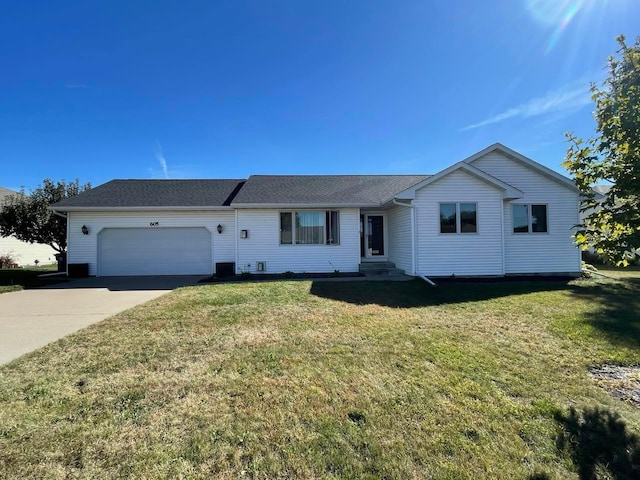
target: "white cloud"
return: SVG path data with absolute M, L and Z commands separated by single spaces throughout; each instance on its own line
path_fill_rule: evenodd
M 155 156 L 157 160 L 161 167 L 164 178 L 167 179 L 169 178 L 168 171 L 167 163 L 162 151 L 162 148 L 159 142 L 156 142 Z
M 524 103 L 496 115 L 474 124 L 465 127 L 461 129 L 463 131 L 478 128 L 513 118 L 529 118 L 553 113 L 564 112 L 570 112 L 592 103 L 589 84 L 585 84 L 580 86 L 562 90 L 556 90 L 547 92 L 544 96 L 533 98 Z

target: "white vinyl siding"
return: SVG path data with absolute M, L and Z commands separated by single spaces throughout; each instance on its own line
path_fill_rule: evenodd
M 216 262 L 235 262 L 235 217 L 233 211 L 161 211 L 159 212 L 69 212 L 68 263 L 89 263 L 89 275 L 97 275 L 98 235 L 103 229 L 114 228 L 185 228 L 201 227 L 206 228 L 211 234 L 211 264 L 207 270 L 212 273 Z M 83 224 L 89 228 L 89 235 L 83 235 L 81 231 Z M 218 234 L 216 228 L 219 223 L 223 228 L 223 234 Z M 151 227 L 151 223 L 156 223 L 157 227 Z
M 580 273 L 580 251 L 575 247 L 572 236 L 573 228 L 579 221 L 579 199 L 578 194 L 543 175 L 499 152 L 493 152 L 474 161 L 472 165 L 498 178 L 523 191 L 525 196 L 511 202 L 505 202 L 504 211 L 505 251 L 505 274 L 556 273 Z M 512 203 L 523 204 L 547 204 L 548 233 L 527 234 L 513 232 Z
M 462 171 L 455 171 L 418 190 L 414 202 L 417 218 L 418 274 L 430 276 L 448 276 L 503 275 L 502 224 L 502 191 Z M 477 205 L 477 234 L 440 234 L 440 205 L 446 203 L 472 203 Z
M 340 245 L 334 245 L 288 245 L 280 243 L 280 210 L 272 209 L 238 209 L 238 230 L 248 230 L 247 238 L 237 238 L 238 260 L 236 267 L 239 272 L 256 272 L 256 262 L 266 262 L 266 273 L 300 272 L 315 273 L 329 273 L 338 270 L 342 272 L 358 272 L 360 259 L 359 208 L 348 208 L 339 210 Z
M 412 242 L 411 221 L 412 209 L 408 207 L 395 206 L 388 211 L 387 216 L 388 246 L 387 244 L 388 260 L 396 265 L 396 267 L 408 274 L 412 274 Z

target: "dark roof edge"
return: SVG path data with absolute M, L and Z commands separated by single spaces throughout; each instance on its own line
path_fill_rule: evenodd
M 343 208 L 374 208 L 381 207 L 382 203 L 338 203 L 324 202 L 304 203 L 300 202 L 280 203 L 250 203 L 244 202 L 242 203 L 232 203 L 230 207 L 240 209 L 290 209 L 294 208 L 307 209 Z
M 229 211 L 234 209 L 230 206 L 153 206 L 110 206 L 106 207 L 86 206 L 57 206 L 60 204 L 54 204 L 47 206 L 48 210 L 62 212 L 82 211 L 89 212 L 127 211 Z
M 254 174 L 250 175 L 248 179 L 255 177 L 281 177 L 279 178 L 288 177 L 411 177 L 420 176 L 429 177 L 435 174 L 415 173 L 407 173 L 405 174 Z
M 238 183 L 234 189 L 223 203 L 222 205 L 225 206 L 230 206 L 232 202 L 235 198 L 246 182 L 246 180 L 243 180 L 238 182 Z

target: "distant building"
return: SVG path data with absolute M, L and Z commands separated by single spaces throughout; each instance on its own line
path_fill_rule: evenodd
M 13 236 L 7 237 L 0 237 L 0 256 L 8 254 L 15 259 L 16 263 L 21 266 L 32 265 L 38 264 L 43 265 L 50 264 L 55 262 L 54 254 L 56 253 L 54 249 L 48 245 L 24 242 L 19 240 Z M 5 188 L 0 187 L 0 207 L 9 202 L 11 197 L 18 195 L 18 192 Z

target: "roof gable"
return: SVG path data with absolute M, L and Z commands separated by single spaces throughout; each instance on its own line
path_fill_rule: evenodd
M 522 197 L 524 192 L 481 170 L 463 161 L 455 164 L 424 180 L 417 184 L 397 194 L 395 198 L 402 200 L 410 200 L 415 199 L 416 191 L 454 172 L 462 171 L 470 175 L 503 192 L 503 198 L 508 199 L 513 199 Z
M 571 179 L 562 175 L 547 167 L 499 143 L 496 143 L 463 160 L 464 163 L 470 164 L 492 152 L 497 151 L 528 168 L 544 176 L 573 191 L 578 192 L 579 190 Z

